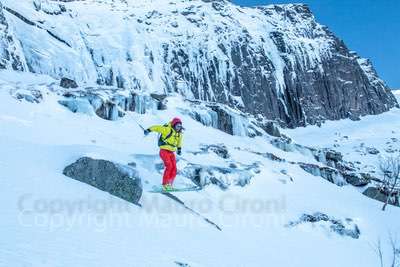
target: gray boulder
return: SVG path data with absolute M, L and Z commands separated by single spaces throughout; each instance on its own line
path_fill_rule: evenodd
M 78 84 L 74 80 L 67 78 L 63 77 L 60 82 L 60 86 L 64 88 L 77 88 L 78 86 Z
M 142 194 L 143 189 L 142 188 L 141 180 L 136 170 L 132 165 L 127 166 L 104 160 L 98 160 L 87 157 L 83 157 L 68 166 L 63 170 L 63 174 L 71 178 L 88 184 L 134 204 L 138 204 Z
M 371 180 L 366 176 L 362 175 L 363 174 L 352 172 L 354 173 L 343 173 L 343 176 L 348 183 L 354 186 L 361 187 L 361 186 L 365 186 L 369 184 Z
M 386 202 L 387 194 L 375 187 L 368 187 L 363 193 L 364 195 L 368 197 L 385 203 Z M 388 203 L 392 205 L 399 206 L 400 206 L 399 198 L 400 192 L 399 193 L 395 195 L 390 198 L 389 199 Z

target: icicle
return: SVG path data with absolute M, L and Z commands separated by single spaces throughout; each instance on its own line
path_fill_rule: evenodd
M 135 106 L 135 112 L 139 113 L 140 114 L 144 114 L 149 110 L 157 110 L 158 103 L 148 95 L 136 95 L 134 96 Z
M 231 119 L 233 135 L 243 136 L 247 136 L 247 130 L 248 124 L 244 117 L 241 116 L 233 113 L 234 112 L 228 112 L 231 117 Z

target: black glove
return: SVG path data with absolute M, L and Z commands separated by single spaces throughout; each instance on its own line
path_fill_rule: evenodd
M 144 135 L 146 136 L 152 131 L 150 129 L 146 129 L 145 131 L 144 129 Z
M 180 155 L 182 154 L 181 148 L 178 148 L 177 150 L 177 154 Z

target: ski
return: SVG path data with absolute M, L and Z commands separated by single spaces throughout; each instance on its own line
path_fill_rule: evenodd
M 197 191 L 201 190 L 201 187 L 195 186 L 191 187 L 183 188 L 174 188 L 170 190 L 166 191 L 164 190 L 160 187 L 153 187 L 153 189 L 148 192 L 155 193 L 161 193 L 178 192 L 184 192 Z

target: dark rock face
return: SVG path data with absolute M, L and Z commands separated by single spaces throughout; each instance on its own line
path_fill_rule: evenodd
M 167 95 L 163 94 L 157 94 L 153 93 L 149 95 L 151 96 L 151 97 L 157 101 L 158 101 L 158 104 L 157 109 L 160 110 L 165 110 L 167 109 L 166 100 L 165 102 Z
M 172 65 L 179 76 L 193 85 L 192 91 L 196 98 L 224 103 L 252 114 L 262 114 L 265 118 L 279 121 L 280 124 L 289 127 L 303 126 L 307 124 L 318 124 L 327 119 L 334 120 L 345 118 L 357 119 L 363 115 L 381 113 L 398 104 L 388 88 L 377 76 L 370 63 L 366 63 L 356 55 L 351 53 L 342 41 L 337 38 L 327 29 L 322 27 L 316 23 L 309 9 L 303 5 L 293 6 L 274 6 L 261 9 L 265 16 L 276 15 L 288 20 L 293 25 L 295 37 L 315 40 L 324 35 L 325 42 L 329 44 L 321 58 L 313 62 L 312 52 L 298 52 L 307 50 L 306 44 L 291 45 L 292 38 L 283 31 L 271 32 L 269 36 L 264 38 L 270 38 L 276 46 L 284 66 L 282 71 L 283 83 L 276 76 L 277 66 L 268 55 L 272 51 L 264 50 L 262 41 L 255 44 L 250 34 L 244 28 L 240 38 L 229 43 L 220 43 L 219 46 L 229 60 L 225 65 L 229 73 L 221 73 L 218 67 L 222 64 L 220 59 L 208 55 L 206 50 L 199 53 L 208 59 L 206 67 L 202 62 L 196 62 L 196 66 L 201 65 L 206 71 L 199 73 L 194 72 L 189 65 L 193 56 L 187 53 L 188 49 L 168 47 L 174 51 L 174 56 L 168 63 Z M 242 106 L 234 102 L 234 97 L 240 97 L 243 102 Z M 229 82 L 219 77 L 231 77 Z M 303 25 L 309 26 L 304 30 Z M 219 114 L 222 119 L 223 114 Z
M 19 49 L 18 40 L 15 40 L 14 36 L 10 33 L 9 29 L 9 25 L 4 15 L 3 6 L 0 1 L 0 69 L 11 69 L 19 71 L 24 71 L 25 69 L 24 65 L 23 60 L 18 52 Z
M 367 176 L 359 173 L 354 172 L 352 173 L 344 173 L 343 175 L 346 181 L 350 184 L 354 186 L 360 187 L 368 185 L 371 181 Z
M 88 184 L 113 195 L 135 204 L 138 204 L 142 194 L 142 186 L 140 177 L 134 168 L 129 166 L 125 166 L 104 160 L 98 160 L 87 157 L 84 157 L 79 159 L 74 163 L 68 166 L 63 170 L 63 174 L 74 179 Z
M 74 80 L 67 78 L 63 77 L 60 82 L 60 86 L 64 88 L 77 88 L 78 86 L 78 84 Z
M 386 194 L 378 188 L 374 187 L 369 187 L 362 193 L 366 196 L 384 203 L 386 202 L 387 196 L 389 194 Z M 395 206 L 400 206 L 400 192 L 396 192 L 398 193 L 390 197 L 388 203 Z
M 259 124 L 262 129 L 268 134 L 275 137 L 280 137 L 282 136 L 279 129 L 275 123 L 271 121 L 267 121 L 269 122 L 261 123 Z

